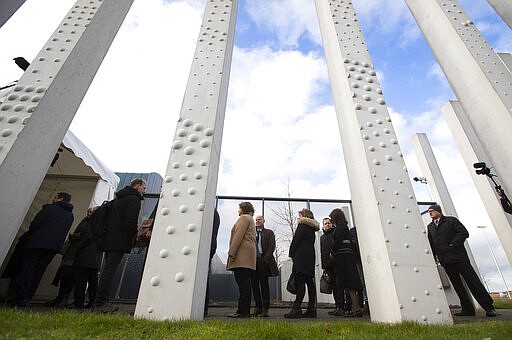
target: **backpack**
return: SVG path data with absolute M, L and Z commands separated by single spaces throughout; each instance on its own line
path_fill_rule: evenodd
M 91 227 L 92 233 L 97 244 L 101 247 L 105 234 L 108 227 L 109 217 L 115 199 L 110 201 L 104 201 L 101 205 L 96 208 L 90 217 L 89 222 Z

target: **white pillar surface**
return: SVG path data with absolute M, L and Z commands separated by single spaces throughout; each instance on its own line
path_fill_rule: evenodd
M 0 263 L 4 260 L 8 250 L 62 140 L 94 76 L 110 46 L 133 1 L 129 0 L 78 0 L 60 24 L 0 107 L 0 194 Z
M 512 28 L 512 1 L 508 0 L 487 0 L 488 2 L 495 10 L 509 27 Z
M 238 0 L 208 0 L 183 102 L 163 185 L 153 232 L 142 280 L 134 317 L 160 320 L 174 320 L 183 319 L 202 320 L 203 317 L 215 199 L 225 111 Z
M 4 25 L 19 8 L 23 5 L 26 0 L 2 0 L 4 1 L 0 1 L 0 28 Z
M 413 190 L 384 99 L 352 5 L 351 0 L 315 0 L 342 142 L 353 203 L 354 221 L 358 231 L 372 321 L 391 323 L 409 321 L 431 324 L 449 324 L 453 322 L 432 255 Z
M 487 156 L 487 163 L 499 177 L 502 185 L 506 192 L 512 192 L 512 178 L 511 174 L 512 152 L 508 136 L 512 130 L 512 75 L 483 37 L 456 0 L 405 0 L 431 48 L 460 103 L 481 145 Z
M 512 54 L 508 53 L 497 53 L 497 54 L 499 58 L 503 63 L 510 73 L 512 73 Z
M 485 208 L 500 240 L 509 262 L 512 263 L 512 215 L 508 214 L 504 212 L 494 188 L 494 184 L 490 182 L 486 176 L 476 174 L 472 165 L 477 162 L 484 162 L 488 163 L 488 158 L 467 117 L 466 113 L 458 101 L 449 101 L 442 109 L 446 121 L 456 142 L 473 181 L 479 193 Z M 508 191 L 506 191 L 508 196 L 512 196 Z M 501 181 L 501 177 L 497 180 Z
M 438 164 L 426 133 L 418 133 L 413 136 L 412 140 L 413 148 L 423 175 L 427 179 L 427 183 L 432 200 L 438 203 L 442 208 L 444 215 L 458 217 L 456 210 Z M 444 290 L 450 305 L 458 305 L 460 302 L 452 287 Z M 480 276 L 479 271 L 468 242 L 465 240 L 464 245 L 471 263 L 476 273 Z M 473 296 L 473 305 L 478 306 Z M 467 291 L 471 296 L 471 292 L 466 288 Z

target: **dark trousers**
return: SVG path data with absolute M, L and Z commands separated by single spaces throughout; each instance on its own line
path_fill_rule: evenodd
M 260 310 L 268 310 L 270 303 L 270 293 L 268 277 L 269 277 L 269 273 L 268 266 L 264 260 L 260 255 L 257 259 L 256 270 L 251 272 L 251 283 L 252 291 L 255 303 L 255 307 Z
M 38 287 L 42 277 L 47 267 L 57 253 L 55 250 L 28 248 L 30 249 L 26 249 L 26 253 L 22 262 L 19 274 L 19 282 L 18 282 L 16 298 L 18 302 L 23 302 L 32 299 Z
M 297 272 L 295 275 L 295 280 L 297 291 L 296 298 L 293 304 L 293 309 L 300 309 L 303 300 L 305 295 L 305 287 L 307 284 L 308 294 L 309 298 L 308 309 L 312 309 L 316 308 L 316 287 L 314 282 L 314 278 L 312 276 L 308 276 L 302 273 Z
M 327 268 L 325 270 L 331 280 L 332 292 L 333 296 L 336 306 L 336 308 L 342 308 L 342 306 L 338 306 L 338 292 L 336 283 L 336 279 L 335 272 L 333 268 Z
M 239 296 L 237 313 L 244 315 L 250 315 L 251 293 L 251 287 L 250 278 L 252 270 L 248 268 L 235 268 L 233 269 L 235 280 L 239 288 Z
M 112 281 L 116 272 L 118 266 L 124 256 L 124 252 L 105 252 L 103 263 L 101 268 L 97 291 L 95 302 L 95 306 L 101 306 L 107 303 L 109 299 Z
M 464 287 L 461 277 L 463 278 L 474 297 L 484 310 L 488 310 L 493 308 L 493 300 L 488 293 L 468 260 L 464 262 L 446 264 L 442 264 L 460 300 L 462 310 L 469 311 L 474 311 L 474 307 L 472 303 L 469 295 Z
M 59 301 L 62 301 L 68 297 L 73 289 L 74 285 L 74 280 L 71 276 L 71 278 L 67 277 L 62 277 L 59 282 L 59 290 L 58 295 L 56 299 Z
M 85 301 L 85 292 L 88 288 L 89 296 L 89 303 L 94 304 L 97 291 L 98 281 L 98 270 L 95 268 L 75 267 L 75 281 L 74 302 L 75 306 L 83 306 Z

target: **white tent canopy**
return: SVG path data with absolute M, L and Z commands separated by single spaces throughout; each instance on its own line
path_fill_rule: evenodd
M 18 232 L 18 237 L 28 229 L 29 224 L 44 204 L 50 203 L 52 197 L 58 192 L 67 192 L 71 194 L 72 198 L 74 221 L 71 231 L 75 229 L 85 215 L 87 208 L 98 205 L 105 201 L 113 198 L 120 180 L 118 176 L 108 169 L 73 133 L 68 130 L 48 171 L 30 207 Z M 57 256 L 48 268 L 36 294 L 36 298 L 46 298 L 55 296 L 58 289 L 50 284 L 60 264 L 60 256 Z M 5 291 L 8 282 L 0 282 L 0 292 Z

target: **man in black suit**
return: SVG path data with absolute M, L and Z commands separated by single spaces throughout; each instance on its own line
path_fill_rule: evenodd
M 463 278 L 474 297 L 486 312 L 486 316 L 491 317 L 497 316 L 493 304 L 493 300 L 484 287 L 474 269 L 471 265 L 463 242 L 469 237 L 469 233 L 462 223 L 456 217 L 444 216 L 440 206 L 436 204 L 429 207 L 428 211 L 432 221 L 428 226 L 428 237 L 433 253 L 434 257 L 444 268 L 460 300 L 462 310 L 454 315 L 457 316 L 475 316 L 475 310 L 470 298 L 462 283 Z
M 264 228 L 264 223 L 265 221 L 263 216 L 258 216 L 255 218 L 256 232 L 256 243 L 257 255 L 256 270 L 251 273 L 251 283 L 255 305 L 254 316 L 269 317 L 268 313 L 270 301 L 270 292 L 268 280 L 269 276 L 278 276 L 279 272 L 276 261 L 274 257 L 275 245 L 275 236 L 272 230 Z

